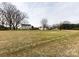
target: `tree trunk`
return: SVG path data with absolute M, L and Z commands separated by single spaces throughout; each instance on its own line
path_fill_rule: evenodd
M 11 24 L 9 25 L 10 27 L 10 31 L 11 29 Z
M 4 22 L 2 20 L 2 26 L 4 26 Z
M 13 23 L 13 30 L 15 30 L 15 27 Z
M 12 25 L 12 21 L 10 19 L 10 25 L 9 23 L 10 29 L 11 31 L 12 27 L 11 29 Z
M 17 23 L 15 27 L 16 27 L 16 31 L 17 29 Z

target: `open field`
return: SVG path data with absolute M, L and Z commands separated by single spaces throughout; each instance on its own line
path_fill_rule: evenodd
M 79 56 L 79 31 L 70 30 L 72 31 L 70 31 L 66 30 L 64 31 L 0 31 L 0 56 L 48 56 L 46 57 L 51 56 Z

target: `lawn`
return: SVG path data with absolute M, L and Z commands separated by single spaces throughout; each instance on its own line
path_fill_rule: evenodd
M 70 30 L 54 31 L 37 31 L 39 30 L 32 31 L 28 30 L 30 31 L 0 31 L 0 56 L 11 56 L 9 57 L 14 56 L 18 56 L 22 57 L 23 56 L 29 56 L 27 57 L 32 56 L 34 57 L 38 56 L 36 57 L 40 56 L 38 57 L 42 56 L 40 57 L 44 56 L 43 57 L 61 56 L 59 57 L 64 56 L 79 56 L 79 31 L 77 30 Z

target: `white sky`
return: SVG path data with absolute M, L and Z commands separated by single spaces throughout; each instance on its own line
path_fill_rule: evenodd
M 50 25 L 54 24 L 59 23 L 66 20 L 70 21 L 72 23 L 79 23 L 79 2 L 12 2 L 13 4 L 17 6 L 18 9 L 22 11 L 27 13 L 29 17 L 29 19 L 25 19 L 29 21 L 29 23 L 35 26 L 40 26 L 40 22 L 42 18 L 47 18 L 48 22 L 49 26 Z

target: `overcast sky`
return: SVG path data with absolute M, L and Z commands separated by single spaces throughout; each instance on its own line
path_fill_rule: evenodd
M 49 25 L 56 24 L 66 20 L 70 21 L 72 23 L 79 23 L 79 2 L 12 2 L 12 4 L 16 5 L 18 9 L 19 9 L 24 12 L 26 12 L 29 17 L 29 19 L 25 19 L 29 21 L 29 23 L 35 26 L 40 26 L 40 22 L 42 18 L 47 18 L 48 22 Z

